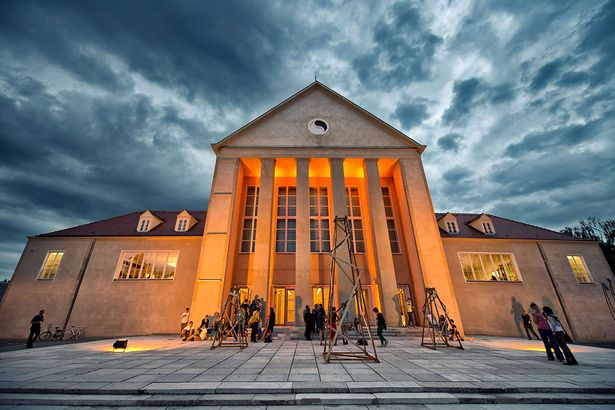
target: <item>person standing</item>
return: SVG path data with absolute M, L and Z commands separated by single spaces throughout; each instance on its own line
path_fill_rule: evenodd
M 44 310 L 40 310 L 38 314 L 33 317 L 31 321 L 31 326 L 29 336 L 27 340 L 26 348 L 32 348 L 34 343 L 38 338 L 41 332 L 41 326 L 44 319 Z
M 318 304 L 317 307 L 316 323 L 319 335 L 320 342 L 320 346 L 324 344 L 325 324 L 326 316 L 323 305 Z
M 329 340 L 332 342 L 337 332 L 337 322 L 338 318 L 337 313 L 335 306 L 331 306 L 330 309 L 330 313 L 329 334 Z M 335 340 L 334 345 L 337 345 L 337 340 Z
M 305 340 L 310 341 L 311 339 L 311 335 L 314 325 L 312 318 L 311 310 L 309 305 L 305 305 L 305 309 L 303 312 L 303 317 L 305 326 L 305 330 L 304 335 Z
M 408 326 L 415 327 L 414 323 L 413 310 L 413 306 L 411 298 L 408 297 L 406 301 L 406 306 L 407 322 L 406 326 Z
M 538 331 L 544 344 L 548 360 L 555 360 L 553 352 L 559 361 L 564 361 L 564 356 L 559 348 L 554 335 L 544 314 L 540 311 L 535 303 L 531 303 L 530 306 L 532 319 L 537 325 Z
M 344 345 L 348 344 L 348 334 L 350 327 L 349 316 L 349 312 L 346 307 L 347 306 L 345 302 L 343 302 L 341 306 L 339 311 L 340 313 L 340 317 L 342 336 L 342 340 Z
M 549 324 L 555 336 L 556 341 L 559 346 L 563 352 L 565 356 L 566 360 L 565 365 L 578 365 L 577 361 L 567 344 L 564 338 L 564 330 L 562 325 L 557 316 L 555 316 L 551 308 L 547 306 L 543 306 L 543 312 L 546 316 Z
M 526 313 L 526 312 L 523 308 L 521 311 L 521 316 L 523 321 L 523 325 L 529 340 L 533 340 L 532 339 L 530 335 L 530 332 L 535 336 L 537 340 L 540 340 L 540 338 L 536 333 L 533 328 L 530 315 Z
M 388 341 L 387 340 L 383 335 L 383 331 L 386 330 L 386 322 L 384 316 L 379 312 L 378 308 L 374 307 L 372 311 L 376 314 L 377 334 L 381 342 L 381 347 L 384 347 L 388 345 Z
M 276 317 L 274 308 L 270 308 L 269 318 L 268 319 L 265 333 L 264 338 L 265 343 L 270 343 L 272 340 L 274 327 L 275 325 Z
M 253 312 L 251 318 L 250 316 L 249 324 L 251 328 L 251 342 L 256 344 L 257 340 L 257 335 L 259 330 L 258 328 L 260 320 L 260 312 L 258 307 L 256 307 L 256 308 Z
M 183 312 L 180 318 L 180 337 L 183 333 L 184 328 L 187 326 L 190 318 L 190 312 L 189 308 L 186 308 L 185 312 Z

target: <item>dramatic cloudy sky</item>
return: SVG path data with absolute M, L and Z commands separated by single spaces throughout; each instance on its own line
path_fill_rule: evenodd
M 0 16 L 0 279 L 11 276 L 27 236 L 141 209 L 202 209 L 206 208 L 214 160 L 209 145 L 311 82 L 316 71 L 321 81 L 428 146 L 424 159 L 436 210 L 488 212 L 556 229 L 586 216 L 615 217 L 615 105 L 615 2 L 594 1 L 464 1 L 390 2 L 320 1 L 283 2 L 169 1 L 16 1 L 2 1 Z

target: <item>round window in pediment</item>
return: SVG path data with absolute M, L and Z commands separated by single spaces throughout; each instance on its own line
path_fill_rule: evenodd
M 309 122 L 308 127 L 309 131 L 313 134 L 318 135 L 322 135 L 326 133 L 329 129 L 329 125 L 325 120 L 321 119 L 314 119 Z

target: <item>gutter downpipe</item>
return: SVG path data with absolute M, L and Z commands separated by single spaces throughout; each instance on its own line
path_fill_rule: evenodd
M 542 258 L 544 263 L 549 277 L 557 297 L 559 303 L 562 309 L 563 314 L 569 327 L 569 331 L 576 342 L 578 339 L 576 333 L 573 328 L 573 325 L 567 313 L 567 310 L 556 281 L 555 280 L 553 274 L 541 243 L 537 241 L 537 245 Z
M 82 284 L 83 278 L 89 264 L 90 259 L 97 239 L 92 239 L 92 240 L 85 258 L 80 269 L 75 286 L 72 293 L 69 306 L 63 326 L 61 331 L 65 332 L 71 316 L 81 284 Z

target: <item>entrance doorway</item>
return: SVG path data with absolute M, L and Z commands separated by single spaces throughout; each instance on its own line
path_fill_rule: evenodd
M 295 321 L 295 292 L 293 288 L 274 287 L 273 306 L 276 317 L 276 325 L 294 325 Z
M 401 285 L 398 289 L 397 296 L 399 307 L 400 319 L 402 327 L 407 327 L 409 324 L 408 320 L 410 314 L 412 317 L 412 322 L 416 324 L 414 305 L 411 312 L 409 312 L 407 306 L 406 302 L 408 297 L 410 297 L 409 288 L 407 285 Z

